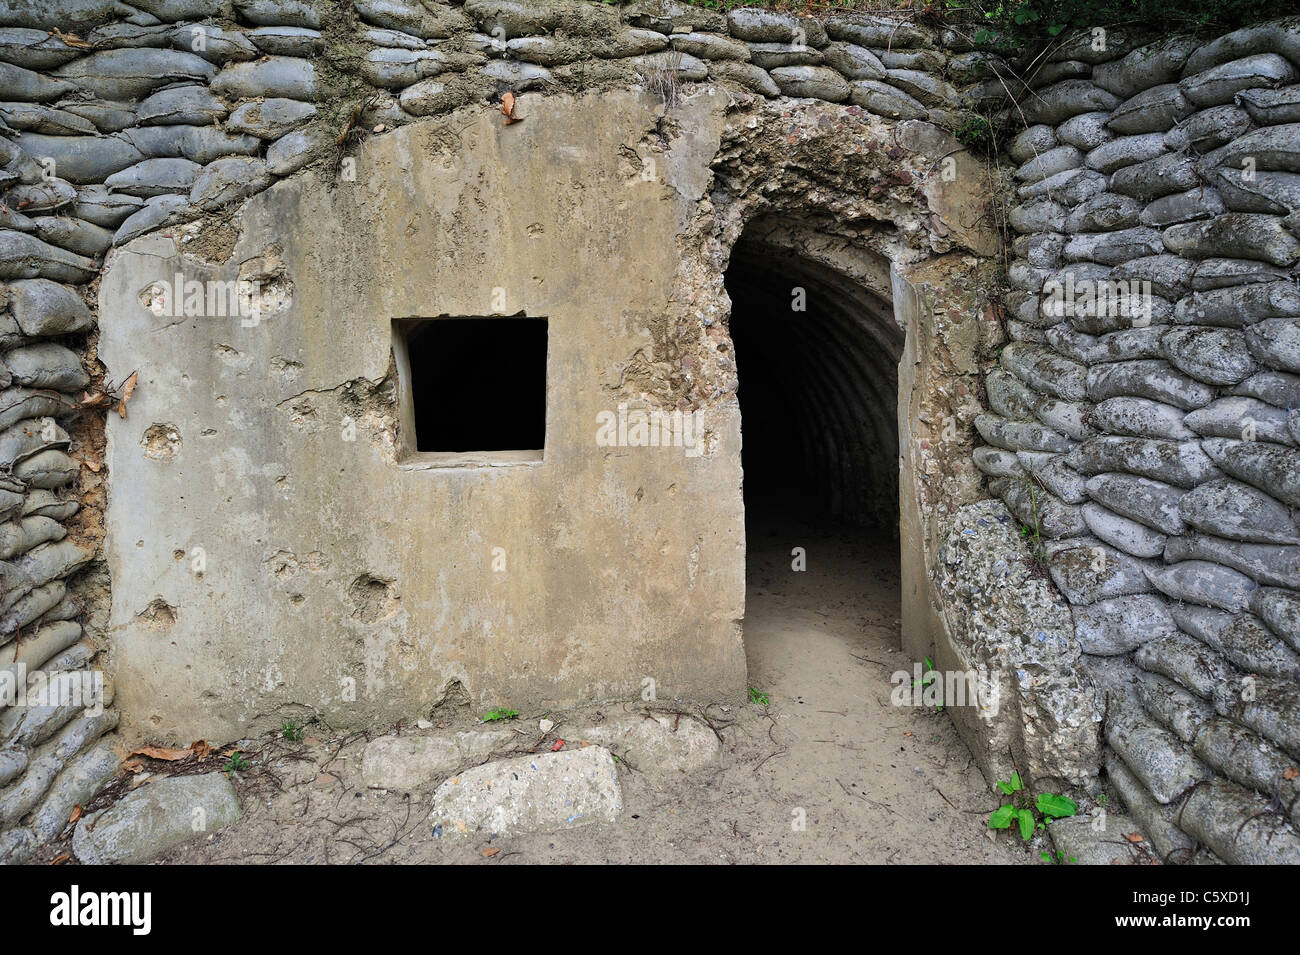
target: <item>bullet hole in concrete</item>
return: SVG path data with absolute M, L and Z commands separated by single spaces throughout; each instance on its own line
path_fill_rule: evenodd
M 177 619 L 177 608 L 173 605 L 168 604 L 162 597 L 155 597 L 146 608 L 138 613 L 137 617 L 145 629 L 156 631 L 166 630 L 173 626 Z
M 495 317 L 491 318 L 443 318 L 397 323 L 397 333 L 403 336 L 406 357 L 409 363 L 409 392 L 414 430 L 413 450 L 421 452 L 453 452 L 542 450 L 545 444 L 547 323 L 545 318 Z
M 155 460 L 168 460 L 175 457 L 180 451 L 182 442 L 179 430 L 174 424 L 155 423 L 144 431 L 141 441 L 141 446 L 146 457 Z
M 401 601 L 392 580 L 380 578 L 370 574 L 362 574 L 355 578 L 347 589 L 347 598 L 352 608 L 351 617 L 364 623 L 373 623 L 396 612 Z

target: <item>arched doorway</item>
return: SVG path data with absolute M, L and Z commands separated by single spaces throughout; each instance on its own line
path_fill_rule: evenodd
M 877 256 L 839 240 L 822 241 L 805 229 L 768 222 L 750 225 L 734 247 L 725 280 L 732 307 L 729 329 L 735 349 L 742 436 L 747 584 L 744 632 L 751 683 L 761 693 L 768 687 L 809 707 L 808 733 L 816 735 L 823 723 L 864 703 L 866 675 L 855 659 L 884 659 L 905 669 L 900 640 L 898 365 L 906 338 L 880 285 L 889 268 Z

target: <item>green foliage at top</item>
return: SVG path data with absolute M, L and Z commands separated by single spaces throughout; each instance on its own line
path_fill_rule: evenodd
M 941 0 L 942 18 L 951 21 L 984 22 L 988 27 L 975 36 L 976 42 L 1019 47 L 1036 40 L 1048 39 L 1070 32 L 1125 25 L 1159 28 L 1160 33 L 1223 31 L 1300 11 L 1300 0 L 1130 0 Z
M 492 710 L 484 714 L 481 718 L 481 722 L 488 722 L 507 721 L 515 719 L 520 715 L 517 710 L 502 707 Z

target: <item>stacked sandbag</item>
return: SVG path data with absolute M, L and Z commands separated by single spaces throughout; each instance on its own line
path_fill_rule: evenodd
M 1296 771 L 1300 753 L 1300 324 L 1300 25 L 1281 21 L 1238 31 L 1208 44 L 1178 36 L 1142 46 L 1122 34 L 1102 50 L 1066 45 L 1046 62 L 1056 82 L 1037 86 L 1022 104 L 1028 125 L 1009 145 L 1017 191 L 1007 218 L 1016 235 L 1007 301 L 1009 342 L 987 379 L 989 412 L 976 426 L 987 445 L 974 454 L 992 492 L 1044 538 L 1042 563 L 1069 602 L 1084 660 L 1108 692 L 1107 776 L 1165 859 L 1190 861 L 1205 853 L 1229 862 L 1299 862 Z

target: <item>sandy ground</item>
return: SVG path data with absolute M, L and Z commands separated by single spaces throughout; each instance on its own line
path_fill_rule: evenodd
M 872 543 L 785 532 L 751 538 L 746 640 L 751 685 L 767 695 L 771 705 L 711 705 L 705 712 L 724 740 L 722 760 L 713 769 L 666 779 L 621 769 L 625 809 L 619 821 L 556 833 L 452 841 L 434 840 L 428 823 L 429 793 L 407 796 L 369 791 L 360 780 L 360 756 L 366 738 L 266 742 L 238 782 L 246 814 L 237 825 L 159 859 L 169 863 L 467 863 L 501 865 L 525 863 L 781 863 L 804 862 L 932 864 L 1037 862 L 1005 834 L 990 840 L 984 820 L 997 804 L 947 717 L 929 708 L 891 706 L 889 674 L 912 668 L 899 649 L 897 547 L 892 541 Z M 524 714 L 515 725 L 524 751 L 538 743 L 537 715 Z M 807 548 L 807 571 L 790 570 L 790 546 Z M 635 711 L 635 705 L 585 709 L 584 716 Z

